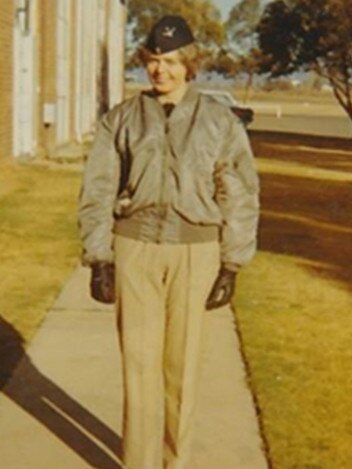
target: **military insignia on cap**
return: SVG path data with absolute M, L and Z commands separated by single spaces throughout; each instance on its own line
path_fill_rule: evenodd
M 162 32 L 162 34 L 164 37 L 168 37 L 173 38 L 174 35 L 176 31 L 176 27 L 170 27 L 166 26 Z
M 183 17 L 176 15 L 166 15 L 156 22 L 152 27 L 146 41 L 145 45 L 146 49 L 158 54 L 161 54 L 176 50 L 194 42 L 195 40 L 191 30 L 185 19 Z

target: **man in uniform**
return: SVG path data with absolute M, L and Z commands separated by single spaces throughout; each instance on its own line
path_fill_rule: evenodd
M 248 139 L 242 124 L 225 105 L 198 91 L 192 81 L 196 74 L 199 56 L 192 32 L 184 18 L 177 16 L 165 16 L 155 23 L 140 54 L 152 88 L 117 105 L 103 117 L 86 165 L 80 201 L 79 218 L 84 249 L 83 262 L 92 268 L 91 293 L 99 301 L 116 303 L 123 366 L 124 386 L 123 457 L 127 469 L 191 469 L 190 453 L 203 332 L 208 310 L 213 310 L 229 303 L 234 293 L 236 275 L 240 268 L 249 262 L 255 251 L 258 214 L 258 180 Z

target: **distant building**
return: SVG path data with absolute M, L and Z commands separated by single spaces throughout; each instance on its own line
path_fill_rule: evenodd
M 103 111 L 122 99 L 123 53 L 123 26 L 126 13 L 123 0 L 7 0 L 0 3 L 0 57 L 1 61 L 0 112 L 0 159 L 12 157 L 44 155 L 51 156 L 61 146 L 71 142 L 81 142 L 94 128 L 97 119 Z

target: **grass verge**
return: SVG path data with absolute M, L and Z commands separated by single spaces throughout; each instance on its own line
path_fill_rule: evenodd
M 262 427 L 268 444 L 271 462 L 275 469 L 346 469 L 352 459 L 352 421 L 350 409 L 350 398 L 352 390 L 352 376 L 349 371 L 352 355 L 350 344 L 352 333 L 352 296 L 341 284 L 316 276 L 310 268 L 310 261 L 283 255 L 261 252 L 240 278 L 236 304 L 238 321 L 244 351 L 251 377 L 251 383 L 260 410 Z
M 262 424 L 274 469 L 344 469 L 349 467 L 352 459 L 352 421 L 350 409 L 352 378 L 349 369 L 351 359 L 350 338 L 352 334 L 352 298 L 346 287 L 334 280 L 317 275 L 323 262 L 329 263 L 329 270 L 346 272 L 347 249 L 348 245 L 343 231 L 340 235 L 335 225 L 348 228 L 351 219 L 344 206 L 346 183 L 316 182 L 299 177 L 283 179 L 274 174 L 263 178 L 263 206 L 282 215 L 296 216 L 298 221 L 286 230 L 284 223 L 266 221 L 266 239 L 262 234 L 262 245 L 270 252 L 261 252 L 240 277 L 236 301 L 238 322 L 253 389 L 260 409 Z M 76 227 L 76 203 L 81 176 L 77 173 L 43 168 L 11 166 L 3 170 L 0 177 L 0 200 L 1 220 L 0 243 L 2 247 L 0 269 L 0 314 L 19 331 L 26 340 L 30 339 L 57 295 L 67 275 L 77 261 L 79 246 Z M 302 255 L 295 255 L 298 246 Z
M 348 204 L 350 184 L 340 164 L 348 161 L 351 155 L 341 154 L 338 159 L 329 156 L 331 171 L 319 172 L 316 168 L 326 161 L 326 153 L 319 154 L 318 150 L 307 152 L 303 158 L 299 148 L 301 141 L 290 142 L 289 162 L 298 162 L 300 167 L 293 165 L 289 175 L 282 172 L 288 158 L 285 152 L 276 147 L 275 157 L 281 157 L 267 171 L 261 172 L 262 210 L 259 237 L 260 252 L 253 262 L 240 277 L 236 302 L 238 323 L 252 386 L 260 410 L 263 432 L 267 441 L 273 469 L 345 469 L 350 467 L 352 458 L 352 421 L 350 407 L 350 397 L 352 389 L 352 376 L 349 372 L 351 358 L 350 339 L 352 335 L 351 256 L 351 210 Z M 262 146 L 260 156 L 269 157 Z
M 1 248 L 0 261 L 0 314 L 3 320 L 12 325 L 27 342 L 32 337 L 61 288 L 65 279 L 77 261 L 79 250 L 76 216 L 76 204 L 81 177 L 79 173 L 63 169 L 14 165 L 8 165 L 1 168 L 0 183 L 0 201 L 1 221 L 0 242 Z

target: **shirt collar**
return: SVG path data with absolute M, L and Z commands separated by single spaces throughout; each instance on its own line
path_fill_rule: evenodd
M 185 93 L 180 102 L 176 105 L 170 117 L 170 120 L 175 121 L 186 116 L 184 115 L 191 109 L 193 109 L 198 99 L 199 93 L 195 83 L 190 83 Z M 154 109 L 158 109 L 158 111 L 165 119 L 165 113 L 163 109 L 162 104 L 158 101 L 156 92 L 153 90 L 147 90 L 142 92 L 142 98 L 147 106 L 151 105 Z

